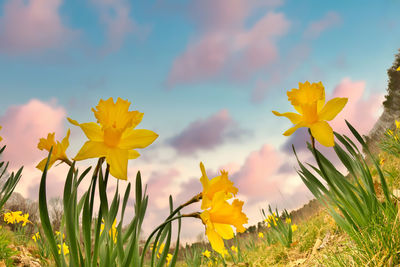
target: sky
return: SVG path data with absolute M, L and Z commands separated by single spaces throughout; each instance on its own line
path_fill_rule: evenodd
M 297 174 L 291 143 L 298 149 L 303 160 L 308 161 L 311 155 L 304 149 L 305 131 L 300 130 L 288 138 L 281 134 L 292 125 L 288 120 L 274 116 L 271 111 L 294 111 L 287 100 L 286 92 L 306 81 L 324 83 L 327 97 L 348 97 L 349 101 L 344 110 L 331 124 L 335 131 L 346 133 L 344 119 L 348 120 L 363 134 L 367 134 L 382 111 L 381 105 L 387 84 L 386 70 L 390 67 L 400 46 L 400 0 L 366 1 L 268 0 L 136 1 L 116 0 L 0 0 L 0 119 L 2 142 L 7 148 L 3 156 L 14 170 L 24 164 L 23 178 L 15 190 L 30 199 L 37 199 L 41 172 L 34 167 L 47 154 L 37 149 L 38 140 L 53 131 L 60 141 L 71 128 L 70 146 L 66 152 L 72 159 L 86 140 L 80 129 L 68 123 L 67 116 L 82 122 L 95 121 L 91 108 L 96 106 L 100 99 L 121 98 L 131 101 L 131 109 L 145 113 L 138 129 L 154 130 L 160 136 L 152 145 L 139 151 L 142 157 L 129 161 L 128 180 L 133 183 L 136 172 L 140 170 L 150 196 L 145 233 L 165 218 L 168 212 L 168 196 L 172 195 L 176 204 L 182 203 L 201 190 L 199 163 L 203 161 L 210 179 L 225 169 L 239 190 L 238 198 L 245 201 L 244 209 L 250 225 L 262 220 L 260 210 L 270 204 L 279 208 L 296 209 L 313 198 Z M 50 197 L 61 194 L 67 168 L 61 164 L 50 169 L 47 188 Z M 188 227 L 183 227 L 182 237 L 191 240 L 205 230 L 200 221 L 188 218 Z M 82 169 L 94 161 L 79 162 Z M 109 192 L 116 188 L 113 180 Z M 127 186 L 122 180 L 120 186 Z

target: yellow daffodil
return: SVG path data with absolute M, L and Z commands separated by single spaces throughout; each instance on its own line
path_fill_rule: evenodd
M 21 221 L 21 217 L 22 211 L 17 211 L 13 212 L 11 211 L 9 212 L 4 214 L 4 221 L 8 224 L 13 224 L 17 223 Z
M 171 261 L 173 256 L 171 255 L 173 254 L 168 253 L 166 258 L 167 264 L 168 266 Z
M 43 150 L 49 151 L 53 147 L 52 153 L 50 157 L 48 168 L 49 170 L 53 164 L 58 160 L 69 162 L 69 160 L 66 154 L 66 150 L 69 145 L 69 141 L 70 131 L 68 128 L 67 134 L 60 143 L 59 141 L 55 142 L 55 133 L 49 133 L 47 137 L 47 139 L 43 138 L 40 138 L 38 145 L 38 149 Z M 47 161 L 47 157 L 40 161 L 40 163 L 35 167 L 43 171 L 44 171 L 45 166 Z
M 224 256 L 227 252 L 224 246 L 223 239 L 230 239 L 234 237 L 234 233 L 231 225 L 235 227 L 237 232 L 244 232 L 246 228 L 242 225 L 248 223 L 248 218 L 242 211 L 242 207 L 244 202 L 237 199 L 233 200 L 232 204 L 229 204 L 225 199 L 227 194 L 223 191 L 219 191 L 213 197 L 211 205 L 211 209 L 203 211 L 200 215 L 203 223 L 206 227 L 206 234 L 213 249 L 217 252 Z
M 232 198 L 232 196 L 237 194 L 238 190 L 228 178 L 228 173 L 222 170 L 220 176 L 217 176 L 209 180 L 205 171 L 204 165 L 200 161 L 200 167 L 202 174 L 200 180 L 203 186 L 202 199 L 201 209 L 205 210 L 210 207 L 213 198 L 216 193 L 222 191 L 225 193 L 225 200 Z
M 116 223 L 116 219 L 115 219 L 112 225 L 110 230 L 109 231 L 109 236 L 112 237 L 114 243 L 118 242 L 117 241 L 117 234 Z M 105 227 L 104 220 L 102 220 L 102 223 L 100 227 L 100 234 L 102 233 Z
M 380 157 L 379 164 L 380 165 L 382 166 L 384 164 L 385 160 L 383 157 L 381 159 Z
M 292 224 L 294 225 L 291 225 L 292 232 L 298 231 L 297 230 L 298 228 L 296 224 Z
M 64 243 L 63 242 L 62 249 L 64 255 L 70 254 L 69 253 L 69 247 Z M 61 254 L 61 246 L 62 245 L 58 244 L 58 253 Z
M 397 129 L 400 129 L 400 122 L 396 120 L 395 119 L 395 124 Z
M 238 253 L 238 248 L 234 246 L 231 246 L 231 250 L 237 253 Z
M 27 213 L 25 214 L 24 214 L 21 216 L 19 218 L 20 221 L 17 222 L 23 221 L 21 222 L 23 222 L 22 226 L 24 226 L 28 223 L 30 223 L 32 222 L 28 220 L 29 216 L 29 214 Z
M 202 255 L 206 257 L 206 258 L 210 258 L 211 254 L 211 252 L 207 250 L 206 249 L 203 253 L 202 251 Z
M 396 70 L 396 71 L 400 71 L 400 65 Z
M 79 123 L 76 121 L 68 118 L 69 122 L 81 128 L 89 140 L 82 147 L 74 159 L 78 161 L 91 158 L 97 158 L 104 157 L 110 166 L 110 174 L 118 179 L 127 180 L 127 169 L 128 159 L 135 159 L 141 155 L 134 149 L 147 147 L 159 136 L 152 131 L 141 129 L 133 129 L 142 121 L 143 113 L 136 111 L 129 111 L 130 102 L 118 98 L 115 104 L 112 97 L 105 101 L 101 99 L 95 109 L 91 109 L 97 119 L 97 123 L 92 122 L 86 123 Z
M 59 231 L 55 231 L 56 236 L 61 236 L 61 233 Z M 62 237 L 64 239 L 65 239 L 65 235 L 63 232 Z M 103 225 L 103 227 L 104 227 L 104 226 Z
M 289 224 L 291 223 L 291 218 L 286 218 L 285 221 L 288 225 Z
M 33 242 L 37 242 L 38 239 L 40 239 L 40 233 L 38 232 L 36 233 L 32 236 L 32 239 L 35 241 Z
M 271 226 L 270 222 L 269 224 L 268 222 L 267 227 L 270 228 Z
M 294 107 L 300 114 L 290 112 L 282 113 L 275 111 L 272 112 L 277 116 L 283 116 L 288 118 L 295 126 L 286 131 L 283 135 L 288 136 L 292 134 L 298 129 L 302 127 L 306 127 L 310 128 L 312 136 L 321 144 L 329 147 L 334 146 L 334 141 L 333 130 L 327 122 L 333 120 L 336 116 L 345 106 L 348 100 L 347 98 L 333 98 L 325 104 L 325 92 L 324 87 L 321 82 L 311 84 L 307 81 L 304 83 L 299 83 L 299 89 L 293 89 L 287 92 L 288 99 Z
M 264 234 L 261 232 L 259 232 L 258 235 L 259 238 L 264 238 Z

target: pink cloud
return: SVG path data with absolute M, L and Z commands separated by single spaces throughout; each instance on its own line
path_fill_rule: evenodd
M 24 105 L 12 106 L 7 109 L 4 116 L 0 117 L 0 123 L 3 127 L 0 135 L 5 139 L 1 142 L 7 145 L 4 155 L 4 159 L 10 162 L 10 167 L 17 167 L 23 165 L 28 165 L 36 163 L 44 156 L 43 152 L 37 149 L 37 145 L 40 138 L 46 137 L 49 132 L 56 132 L 56 139 L 59 140 L 63 138 L 65 134 L 63 130 L 63 124 L 66 114 L 65 109 L 54 102 L 47 103 L 36 99 L 33 99 Z
M 260 150 L 251 152 L 238 172 L 234 174 L 234 179 L 240 193 L 254 199 L 265 199 L 271 192 L 276 191 L 278 187 L 282 184 L 281 180 L 274 178 L 273 175 L 277 172 L 282 161 L 281 157 L 278 152 L 271 145 L 263 145 Z
M 3 15 L 0 19 L 0 51 L 11 53 L 26 53 L 61 47 L 75 38 L 77 33 L 63 24 L 59 13 L 59 9 L 62 3 L 62 0 L 10 0 L 5 3 L 4 8 Z
M 227 110 L 223 110 L 205 119 L 200 119 L 193 122 L 178 135 L 170 139 L 170 143 L 179 153 L 186 154 L 192 154 L 199 150 L 209 150 L 223 143 L 228 138 L 237 138 L 242 134 L 241 130 L 237 129 L 235 123 Z
M 277 89 L 282 90 L 281 88 L 275 88 L 278 86 L 303 64 L 312 53 L 311 45 L 311 41 L 317 38 L 325 31 L 341 23 L 341 19 L 338 13 L 332 12 L 328 12 L 322 19 L 310 23 L 304 31 L 302 40 L 298 43 L 293 45 L 285 57 L 275 64 L 268 74 L 268 80 L 258 80 L 256 83 L 252 92 L 251 100 L 255 103 L 259 103 L 263 101 L 268 91 Z
M 279 55 L 276 45 L 277 38 L 287 33 L 289 26 L 289 22 L 282 13 L 268 12 L 250 27 L 245 26 L 246 21 L 253 12 L 261 7 L 269 7 L 279 5 L 281 1 L 268 1 L 263 3 L 259 1 L 230 1 L 226 0 L 216 1 L 197 1 L 189 9 L 189 13 L 199 29 L 199 37 L 188 45 L 185 51 L 175 59 L 167 79 L 167 84 L 169 88 L 181 83 L 196 82 L 213 78 L 220 74 L 227 73 L 232 77 L 241 78 L 247 78 L 253 71 L 257 71 L 275 61 Z
M 305 31 L 303 36 L 307 39 L 312 39 L 316 38 L 323 32 L 329 28 L 339 25 L 342 21 L 340 15 L 335 12 L 330 11 L 321 20 L 311 23 Z
M 168 169 L 170 170 L 160 172 L 156 171 L 151 174 L 150 178 L 147 183 L 147 193 L 149 196 L 149 204 L 154 208 L 162 209 L 163 208 L 168 208 L 169 204 L 168 199 L 170 194 L 172 194 L 171 190 L 169 190 L 172 185 L 173 181 L 180 175 L 179 171 L 175 169 Z
M 129 1 L 121 0 L 90 0 L 98 9 L 101 23 L 105 26 L 106 34 L 106 43 L 104 48 L 102 52 L 105 53 L 112 52 L 117 50 L 123 45 L 124 41 L 128 35 L 134 32 L 144 34 L 146 34 L 146 30 L 138 25 L 130 16 L 131 5 Z

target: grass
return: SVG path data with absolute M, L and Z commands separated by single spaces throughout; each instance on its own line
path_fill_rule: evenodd
M 261 227 L 253 227 L 256 231 L 239 235 L 236 244 L 235 240 L 226 241 L 226 246 L 230 253 L 224 260 L 212 251 L 208 243 L 197 243 L 180 250 L 176 266 L 180 267 L 187 266 L 308 266 L 394 266 L 400 262 L 400 219 L 398 213 L 383 212 L 370 217 L 370 223 L 366 228 L 359 229 L 356 240 L 342 230 L 337 225 L 326 209 L 316 209 L 314 214 L 306 218 L 300 218 L 292 217 L 294 223 L 298 224 L 298 230 L 293 233 L 293 242 L 290 247 L 285 247 L 276 240 L 268 241 L 268 229 L 265 224 L 260 224 Z M 21 238 L 21 233 L 14 232 L 3 226 L 0 230 L 0 260 L 12 267 L 11 256 L 18 254 L 17 246 L 24 246 L 30 251 L 33 257 L 40 258 L 40 254 L 36 245 L 30 238 Z M 381 166 L 383 170 L 391 192 L 396 189 L 400 189 L 400 159 L 382 151 L 379 156 L 384 159 Z M 210 260 L 201 254 L 207 249 L 212 252 Z M 239 254 L 230 250 L 232 245 L 239 247 Z M 372 171 L 374 182 L 379 183 L 376 171 Z M 42 259 L 42 265 L 50 265 L 46 259 Z M 264 233 L 264 239 L 257 236 L 260 231 Z M 396 206 L 400 209 L 400 203 Z

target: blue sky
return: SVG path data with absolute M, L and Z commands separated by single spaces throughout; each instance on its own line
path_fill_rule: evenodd
M 44 155 L 35 150 L 37 140 L 53 130 L 60 140 L 70 126 L 64 118 L 68 116 L 83 122 L 95 120 L 90 110 L 101 99 L 122 97 L 132 102 L 131 108 L 145 113 L 139 128 L 155 130 L 160 136 L 154 144 L 141 152 L 143 157 L 129 163 L 131 178 L 139 168 L 147 176 L 146 180 L 160 198 L 151 211 L 155 214 L 162 209 L 170 192 L 183 199 L 185 192 L 197 191 L 195 181 L 200 177 L 199 162 L 203 161 L 210 172 L 215 174 L 221 167 L 228 168 L 249 206 L 245 207 L 252 223 L 259 220 L 258 208 L 270 203 L 280 203 L 282 191 L 287 199 L 295 199 L 286 208 L 295 208 L 310 197 L 294 170 L 283 172 L 286 159 L 293 157 L 281 148 L 290 141 L 296 142 L 296 137 L 286 138 L 281 134 L 290 126 L 290 122 L 272 115 L 271 110 L 292 111 L 286 96 L 286 91 L 297 87 L 298 81 L 323 82 L 329 97 L 342 92 L 349 98 L 348 111 L 344 110 L 344 117 L 351 120 L 364 133 L 368 132 L 381 111 L 379 105 L 385 92 L 387 78 L 386 71 L 391 66 L 400 43 L 399 1 L 326 1 L 236 0 L 174 1 L 74 0 L 0 0 L 0 93 L 0 125 L 4 126 L 0 134 L 11 151 L 23 151 L 24 156 L 16 158 L 12 152 L 4 156 L 17 165 L 27 165 L 26 184 L 37 184 L 40 173 L 34 168 L 35 161 Z M 72 129 L 70 156 L 74 156 L 85 139 L 78 129 Z M 25 195 L 34 198 L 35 187 L 22 186 L 19 190 Z M 62 182 L 62 171 L 54 171 L 58 182 Z M 167 175 L 171 188 L 160 182 Z M 262 164 L 263 160 L 276 163 L 274 167 Z M 259 188 L 266 185 L 264 198 Z M 343 123 L 337 122 L 337 129 L 342 129 Z M 20 138 L 26 139 L 22 147 Z M 153 215 L 152 220 L 160 219 Z

